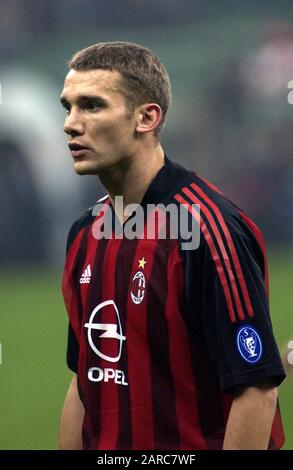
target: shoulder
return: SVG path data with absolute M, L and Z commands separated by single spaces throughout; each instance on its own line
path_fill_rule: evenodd
M 209 302 L 216 298 L 229 314 L 231 322 L 254 317 L 254 311 L 262 312 L 263 307 L 259 304 L 266 305 L 268 293 L 268 276 L 266 252 L 261 232 L 251 219 L 217 189 L 195 174 L 194 180 L 184 187 L 175 195 L 175 199 L 186 206 L 189 214 L 193 208 L 193 213 L 200 227 L 200 241 L 197 249 L 184 251 L 183 243 L 180 243 L 180 252 L 185 264 L 186 284 L 191 293 L 195 278 L 197 283 L 201 286 L 201 293 L 208 293 Z M 197 209 L 194 208 L 193 204 L 197 204 Z
M 96 206 L 107 202 L 110 196 L 106 195 L 98 200 L 95 205 L 87 209 L 72 225 L 69 231 L 67 240 L 66 253 L 67 253 L 74 242 L 79 235 L 94 221 L 94 217 L 95 211 Z
M 253 252 L 253 257 L 259 260 L 263 265 L 265 254 L 265 247 L 261 231 L 257 225 L 236 205 L 231 201 L 214 185 L 195 173 L 191 175 L 176 193 L 173 197 L 176 202 L 184 206 L 189 213 L 195 218 L 200 226 L 200 231 L 201 237 L 200 248 L 208 247 L 210 252 L 234 253 L 240 245 L 244 244 Z

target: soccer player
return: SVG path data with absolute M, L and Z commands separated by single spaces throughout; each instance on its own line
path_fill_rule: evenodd
M 66 260 L 63 279 L 63 292 L 69 319 L 67 362 L 74 375 L 66 397 L 61 419 L 60 444 L 61 449 L 268 449 L 281 448 L 284 438 L 277 400 L 277 387 L 285 377 L 269 316 L 267 264 L 263 239 L 257 226 L 215 187 L 197 174 L 167 159 L 159 139 L 171 98 L 170 82 L 165 68 L 149 49 L 132 43 L 113 42 L 95 44 L 76 53 L 70 61 L 61 97 L 66 113 L 64 128 L 76 173 L 97 175 L 109 194 L 87 211 L 73 225 L 68 236 Z M 158 214 L 169 205 L 178 209 L 179 219 L 191 221 L 194 233 L 200 228 L 200 241 L 197 247 L 186 246 L 186 238 L 179 229 L 178 236 L 173 236 L 170 214 L 162 218 Z M 148 236 L 147 229 L 154 224 L 153 213 L 160 203 L 153 238 Z M 133 238 L 127 224 L 140 233 Z M 130 204 L 140 204 L 133 212 L 128 210 Z

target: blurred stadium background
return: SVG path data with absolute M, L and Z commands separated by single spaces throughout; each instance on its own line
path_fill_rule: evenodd
M 151 48 L 167 66 L 171 77 L 174 98 L 163 139 L 168 156 L 197 171 L 216 184 L 256 221 L 263 231 L 270 256 L 271 312 L 276 336 L 279 345 L 286 356 L 286 346 L 293 337 L 292 307 L 293 257 L 292 231 L 293 227 L 293 108 L 288 101 L 288 82 L 293 79 L 293 3 L 287 1 L 179 0 L 1 0 L 0 29 L 0 76 L 2 101 L 0 107 L 0 218 L 1 224 L 0 247 L 0 398 L 0 449 L 53 449 L 57 447 L 57 433 L 60 411 L 70 377 L 65 365 L 66 332 L 67 322 L 60 291 L 60 284 L 67 232 L 72 222 L 104 192 L 94 177 L 79 177 L 74 174 L 62 129 L 63 114 L 59 101 L 68 58 L 77 50 L 97 41 L 122 40 L 138 42 Z M 293 449 L 293 378 L 281 385 L 280 398 L 287 438 L 285 449 Z

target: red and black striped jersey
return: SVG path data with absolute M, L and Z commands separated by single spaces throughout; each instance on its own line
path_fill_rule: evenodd
M 121 236 L 99 237 L 108 214 L 112 220 L 115 216 L 109 198 L 105 197 L 98 212 L 90 209 L 72 226 L 68 237 L 67 254 L 63 278 L 63 293 L 70 322 L 67 356 L 68 366 L 77 373 L 79 393 L 85 408 L 83 428 L 83 445 L 85 449 L 194 449 L 221 449 L 228 417 L 234 394 L 243 386 L 266 380 L 280 384 L 285 375 L 273 334 L 269 312 L 267 267 L 265 249 L 261 233 L 254 223 L 216 188 L 194 173 L 166 159 L 165 164 L 148 188 L 141 203 L 144 215 L 141 237 L 132 237 Z M 180 214 L 186 212 L 200 231 L 200 241 L 196 249 L 183 249 L 183 239 L 179 229 L 177 237 L 172 237 L 170 230 L 166 230 L 166 237 L 159 237 L 160 226 L 152 240 L 144 235 L 151 213 L 147 208 L 158 204 L 175 206 Z M 269 448 L 280 448 L 285 440 L 278 408 L 274 419 Z M 166 217 L 165 224 L 170 226 L 170 218 Z

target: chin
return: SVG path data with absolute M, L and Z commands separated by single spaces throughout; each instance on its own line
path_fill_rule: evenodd
M 75 172 L 79 175 L 97 175 L 99 172 L 99 168 L 96 167 L 98 166 L 92 166 L 94 165 L 84 162 L 77 162 L 79 161 L 75 162 L 74 167 Z

